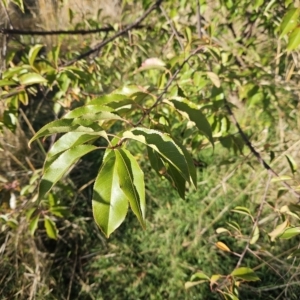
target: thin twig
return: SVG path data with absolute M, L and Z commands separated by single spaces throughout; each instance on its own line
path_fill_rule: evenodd
M 265 161 L 261 156 L 259 152 L 257 152 L 244 132 L 235 117 L 232 110 L 231 109 L 229 104 L 225 98 L 224 100 L 225 106 L 232 121 L 237 128 L 239 133 L 247 146 L 250 150 L 252 154 L 256 157 L 260 164 L 272 175 L 276 177 L 281 178 L 280 177 Z M 300 202 L 300 194 L 294 189 L 285 181 L 281 181 L 282 185 L 284 185 Z
M 250 243 L 256 228 L 258 225 L 259 220 L 265 203 L 266 201 L 267 194 L 270 184 L 271 178 L 271 174 L 269 174 L 269 177 L 266 186 L 264 195 L 262 200 L 254 223 L 252 229 L 252 231 L 249 237 L 246 245 L 242 253 L 236 266 L 236 268 L 239 268 L 243 260 L 246 253 L 249 249 Z
M 176 37 L 182 51 L 184 50 L 184 47 L 180 38 L 179 34 L 172 21 L 169 17 L 167 13 L 163 7 L 160 8 L 165 17 L 170 25 L 173 32 Z
M 163 0 L 157 0 L 156 2 L 145 11 L 143 15 L 130 25 L 129 25 L 111 37 L 105 40 L 98 44 L 90 50 L 83 53 L 74 59 L 67 62 L 67 63 L 63 64 L 63 67 L 72 65 L 74 63 L 98 51 L 105 46 L 119 37 L 140 25 L 140 23 L 146 19 L 151 12 L 157 9 L 160 5 L 162 1 Z

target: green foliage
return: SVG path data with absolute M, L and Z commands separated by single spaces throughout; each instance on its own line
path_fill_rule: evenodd
M 22 128 L 36 158 L 28 154 L 18 157 L 9 151 L 8 143 L 0 143 L 5 155 L 26 174 L 19 178 L 21 189 L 13 182 L 12 169 L 2 178 L 0 187 L 5 204 L 11 206 L 0 215 L 3 232 L 23 232 L 34 245 L 34 237 L 41 237 L 40 249 L 55 250 L 56 266 L 63 257 L 75 255 L 73 269 L 65 265 L 60 269 L 63 276 L 55 275 L 45 283 L 49 293 L 54 281 L 59 289 L 52 294 L 57 298 L 66 286 L 62 278 L 71 277 L 66 298 L 129 299 L 198 299 L 202 293 L 213 299 L 217 293 L 225 299 L 246 299 L 264 292 L 265 285 L 274 283 L 286 273 L 292 277 L 283 283 L 287 286 L 300 278 L 291 276 L 294 266 L 284 260 L 299 257 L 296 243 L 299 233 L 299 204 L 291 204 L 287 188 L 297 194 L 299 190 L 297 136 L 293 129 L 298 127 L 298 99 L 296 94 L 298 62 L 295 58 L 299 44 L 299 8 L 287 1 L 285 7 L 276 1 L 238 1 L 217 1 L 212 5 L 204 1 L 197 3 L 166 1 L 142 1 L 139 5 L 133 1 L 124 1 L 124 20 L 130 22 L 145 9 L 153 9 L 144 26 L 116 36 L 106 45 L 107 32 L 98 32 L 97 39 L 104 40 L 105 47 L 92 47 L 90 37 L 82 45 L 75 39 L 66 52 L 64 41 L 50 50 L 39 43 L 8 53 L 0 81 L 0 95 L 3 106 L 0 121 L 3 134 L 12 131 L 14 135 Z M 84 267 L 77 261 L 81 250 L 89 257 L 92 246 L 102 255 L 89 261 Z M 109 241 L 103 241 L 96 230 L 85 219 L 91 216 Z M 264 175 L 269 157 L 276 177 L 272 179 Z M 15 211 L 12 203 L 17 194 L 25 205 Z M 100 27 L 94 20 L 85 20 L 91 29 Z M 198 171 L 203 159 L 209 165 L 207 170 Z M 97 277 L 90 273 L 100 269 L 102 273 Z M 102 240 L 104 247 L 100 249 L 96 241 Z M 282 271 L 275 265 L 274 260 L 281 263 Z M 11 1 L 23 8 L 22 1 Z M 81 283 L 85 274 L 89 283 Z M 63 249 L 65 240 L 69 252 Z M 40 290 L 40 298 L 47 293 Z M 21 218 L 23 209 L 27 218 Z M 260 155 L 251 148 L 252 143 Z M 138 222 L 145 231 L 137 228 Z M 8 7 L 8 1 L 1 1 Z

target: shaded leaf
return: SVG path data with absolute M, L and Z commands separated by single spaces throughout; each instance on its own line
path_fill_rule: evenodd
M 130 152 L 125 149 L 115 150 L 118 174 L 119 174 L 120 187 L 128 198 L 131 208 L 134 213 L 137 217 L 144 229 L 145 227 L 145 211 L 146 207 L 145 202 L 145 196 L 144 175 L 138 164 L 133 156 Z
M 170 100 L 174 105 L 176 109 L 187 114 L 189 119 L 195 123 L 200 132 L 206 136 L 208 138 L 212 145 L 214 145 L 214 144 L 211 127 L 209 123 L 206 118 L 199 109 L 194 107 L 193 103 L 179 97 Z
M 292 157 L 289 155 L 285 155 L 286 158 L 289 164 L 291 171 L 293 174 L 296 173 L 298 167 L 297 164 L 293 158 L 294 157 Z
M 29 231 L 32 236 L 33 236 L 38 226 L 38 223 L 40 216 L 38 213 L 37 215 L 33 217 L 30 221 L 29 226 Z
M 175 143 L 171 137 L 166 134 L 152 129 L 140 128 L 136 128 L 131 131 L 127 131 L 123 133 L 123 138 L 133 139 L 142 143 L 150 147 L 161 155 L 164 159 L 175 167 L 183 177 L 186 181 L 190 182 L 190 176 L 188 166 L 183 153 L 179 146 Z

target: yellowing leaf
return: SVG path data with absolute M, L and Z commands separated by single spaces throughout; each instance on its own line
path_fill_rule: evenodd
M 219 78 L 218 75 L 212 72 L 207 72 L 207 75 L 214 85 L 218 88 L 221 86 L 221 83 Z
M 259 238 L 260 234 L 258 225 L 257 227 L 256 225 L 251 239 L 250 242 L 250 244 L 255 244 Z
M 275 241 L 276 237 L 277 237 L 283 233 L 285 229 L 288 225 L 288 220 L 285 220 L 282 224 L 278 225 L 271 233 L 269 233 L 270 238 L 271 236 L 271 241 Z
M 231 251 L 227 245 L 222 242 L 217 242 L 215 245 L 221 250 L 227 252 L 231 252 Z

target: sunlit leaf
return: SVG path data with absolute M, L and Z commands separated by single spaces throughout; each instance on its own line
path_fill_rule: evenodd
M 86 154 L 97 149 L 97 147 L 92 145 L 78 145 L 66 151 L 57 158 L 52 164 L 48 166 L 43 175 L 39 187 L 39 200 L 41 200 L 52 188 L 56 182 L 58 182 L 69 169 L 72 166 L 77 162 L 79 158 L 80 158 Z
M 255 244 L 259 238 L 260 234 L 259 227 L 257 226 L 255 226 L 252 236 L 251 241 L 250 239 L 250 244 Z
M 57 231 L 56 225 L 49 217 L 45 216 L 44 223 L 44 227 L 45 225 L 46 232 L 49 238 L 53 239 L 57 239 L 58 233 L 58 229 Z
M 228 229 L 221 227 L 220 227 L 216 229 L 216 233 L 218 234 L 225 233 L 229 233 L 230 235 L 230 231 Z
M 97 114 L 101 112 L 109 112 L 113 111 L 113 109 L 107 106 L 101 105 L 87 105 L 75 109 L 66 114 L 63 118 L 66 119 L 78 118 L 79 117 L 90 114 Z
M 202 280 L 207 280 L 209 281 L 210 279 L 206 274 L 200 271 L 196 272 L 196 273 L 192 275 L 190 280 L 192 281 L 201 279 Z
M 269 234 L 270 238 L 271 236 L 271 241 L 274 241 L 276 238 L 277 237 L 282 234 L 288 225 L 288 220 L 285 220 L 284 222 L 280 224 L 270 233 Z
M 207 72 L 207 75 L 214 85 L 218 88 L 221 86 L 221 83 L 218 75 L 212 72 Z
M 93 214 L 95 221 L 100 228 L 107 237 L 119 227 L 124 220 L 126 216 L 128 208 L 128 198 L 120 187 L 120 181 L 118 171 L 118 167 L 116 163 L 116 158 L 112 151 L 109 156 L 108 154 L 102 165 L 94 185 L 92 205 L 93 209 Z
M 289 37 L 287 48 L 288 51 L 291 51 L 299 47 L 300 43 L 300 27 L 296 27 L 292 32 Z
M 258 276 L 257 276 L 253 270 L 247 267 L 241 267 L 236 269 L 230 274 L 234 277 L 247 281 L 256 281 L 260 280 Z
M 281 31 L 280 37 L 282 37 L 297 27 L 300 10 L 299 8 L 293 8 L 289 10 L 288 10 L 284 17 L 283 17 L 282 21 L 280 25 L 280 33 Z
M 247 215 L 251 217 L 252 219 L 252 216 L 250 212 L 250 210 L 245 207 L 240 206 L 236 206 L 235 208 L 230 211 L 234 212 Z
M 43 77 L 40 75 L 36 73 L 26 73 L 26 74 L 19 76 L 19 80 L 20 84 L 27 86 L 28 85 L 43 83 L 47 82 L 47 80 Z
M 221 250 L 227 252 L 231 252 L 230 248 L 224 243 L 219 241 L 219 243 L 218 241 L 215 245 Z
M 300 234 L 300 227 L 289 227 L 288 229 L 287 227 L 279 238 L 282 239 L 290 239 L 294 237 L 295 236 Z
M 85 120 L 77 119 L 61 119 L 49 123 L 47 124 L 38 131 L 31 139 L 28 144 L 30 146 L 31 143 L 35 140 L 39 138 L 48 136 L 57 133 L 72 132 L 93 133 L 98 131 L 102 131 L 102 129 L 99 125 L 94 123 L 95 122 Z
M 28 60 L 30 65 L 33 66 L 34 66 L 34 64 L 36 57 L 39 52 L 44 46 L 39 44 L 36 45 L 30 48 L 30 50 L 28 56 Z

